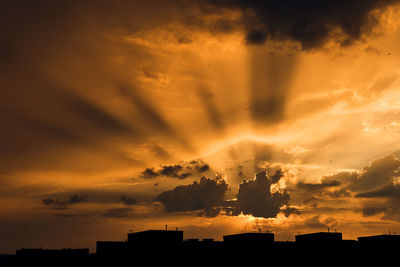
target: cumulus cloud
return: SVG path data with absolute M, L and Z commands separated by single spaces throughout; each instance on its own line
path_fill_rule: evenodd
M 250 181 L 244 181 L 239 186 L 238 192 L 235 199 L 231 200 L 224 200 L 229 185 L 222 179 L 217 179 L 213 180 L 208 178 L 202 177 L 199 182 L 194 182 L 193 184 L 177 187 L 172 190 L 166 191 L 156 196 L 155 200 L 164 204 L 165 211 L 169 212 L 184 211 L 199 211 L 195 214 L 199 216 L 214 217 L 224 212 L 229 216 L 236 216 L 242 213 L 256 217 L 272 218 L 276 217 L 278 213 L 282 213 L 287 216 L 291 214 L 299 214 L 299 209 L 289 206 L 289 202 L 290 196 L 287 190 L 283 190 L 271 193 L 271 186 L 279 181 L 284 176 L 283 172 L 279 169 L 270 176 L 264 171 L 257 173 L 255 179 Z
M 400 175 L 400 159 L 392 155 L 389 155 L 375 160 L 363 168 L 359 171 L 345 172 L 340 172 L 336 174 L 322 177 L 320 183 L 306 183 L 301 181 L 296 184 L 296 189 L 300 190 L 306 197 L 304 204 L 311 204 L 312 208 L 316 208 L 315 201 L 323 201 L 328 205 L 336 206 L 335 202 L 344 199 L 355 201 L 361 208 L 352 208 L 356 211 L 360 211 L 365 216 L 369 216 L 382 215 L 384 219 L 400 220 L 400 204 L 398 204 L 400 199 L 400 186 L 397 179 Z
M 204 173 L 210 169 L 209 165 L 201 161 L 191 161 L 189 162 L 184 162 L 177 164 L 171 165 L 167 165 L 161 166 L 157 171 L 153 168 L 147 168 L 141 173 L 140 177 L 147 179 L 155 178 L 162 176 L 180 179 L 184 179 L 194 174 Z
M 223 205 L 225 193 L 228 188 L 228 184 L 223 180 L 218 181 L 202 176 L 199 182 L 196 181 L 192 184 L 179 186 L 171 190 L 163 192 L 155 197 L 155 200 L 163 203 L 166 212 L 188 211 L 205 210 L 221 206 Z
M 66 209 L 70 205 L 77 204 L 86 201 L 87 196 L 72 195 L 69 199 L 63 200 L 59 199 L 47 198 L 43 199 L 42 202 L 44 205 L 49 206 L 56 209 Z
M 320 185 L 312 185 L 315 186 L 324 186 L 323 183 L 333 183 L 338 183 L 337 186 L 343 189 L 347 189 L 356 194 L 360 194 L 371 191 L 380 190 L 384 187 L 390 186 L 393 182 L 395 178 L 400 174 L 400 159 L 392 155 L 390 155 L 374 160 L 371 164 L 365 167 L 361 170 L 357 172 L 341 172 L 334 175 L 326 176 L 321 180 L 324 182 Z
M 271 193 L 271 185 L 278 182 L 283 175 L 281 170 L 277 170 L 270 178 L 265 171 L 258 172 L 254 180 L 248 181 L 244 180 L 242 184 L 239 185 L 239 189 L 235 201 L 230 201 L 231 207 L 229 214 L 232 215 L 238 215 L 242 213 L 246 215 L 252 215 L 256 217 L 273 218 L 285 208 L 283 207 L 289 204 L 290 196 L 286 189 L 281 192 Z M 297 212 L 293 209 L 287 209 L 286 215 L 288 215 L 292 212 Z
M 323 176 L 319 183 L 306 183 L 301 181 L 297 184 L 297 188 L 309 192 L 325 191 L 330 190 L 332 193 L 332 188 L 335 188 L 339 190 L 345 190 L 350 191 L 359 196 L 363 196 L 365 193 L 370 194 L 375 194 L 382 190 L 388 192 L 392 190 L 391 186 L 394 180 L 400 173 L 400 159 L 392 155 L 389 155 L 375 160 L 369 165 L 357 172 L 356 171 L 348 172 L 340 172 L 333 175 Z M 385 192 L 381 192 L 382 195 Z
M 328 0 L 308 1 L 286 0 L 279 1 L 235 0 L 207 0 L 220 9 L 224 8 L 228 9 L 239 10 L 243 13 L 242 23 L 246 32 L 246 42 L 251 45 L 262 44 L 270 40 L 288 40 L 298 42 L 304 50 L 317 48 L 322 46 L 331 40 L 343 46 L 347 46 L 363 39 L 366 35 L 370 34 L 379 21 L 379 14 L 387 7 L 400 2 L 397 0 L 369 0 L 365 1 L 351 0 L 340 0 L 332 1 Z
M 349 186 L 351 190 L 359 192 L 380 188 L 383 185 L 387 185 L 392 183 L 394 177 L 399 176 L 400 159 L 392 155 L 390 155 L 376 160 L 371 163 L 370 166 L 364 167 L 361 173 L 357 179 L 353 180 L 351 185 Z

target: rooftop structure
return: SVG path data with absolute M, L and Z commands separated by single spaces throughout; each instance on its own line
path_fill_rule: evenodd
M 132 244 L 133 243 L 140 243 L 171 244 L 175 244 L 182 243 L 183 241 L 183 231 L 173 230 L 148 230 L 146 231 L 136 232 L 128 234 L 128 243 Z
M 223 236 L 224 243 L 273 243 L 274 241 L 274 234 L 272 233 L 243 233 L 239 234 L 229 235 Z
M 335 242 L 342 241 L 342 233 L 334 232 L 319 232 L 315 233 L 311 233 L 307 234 L 297 235 L 295 237 L 296 242 L 301 243 L 320 243 Z
M 385 235 L 376 235 L 372 236 L 358 237 L 358 240 L 361 245 L 364 244 L 370 244 L 374 243 L 378 244 L 385 243 L 387 244 L 398 243 L 400 244 L 400 235 L 387 235 L 383 234 Z

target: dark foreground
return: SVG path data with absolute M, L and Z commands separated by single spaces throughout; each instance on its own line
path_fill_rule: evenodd
M 5 255 L 0 257 L 0 266 L 375 266 L 398 266 L 397 256 L 400 251 L 400 236 L 392 235 L 383 235 L 359 238 L 355 240 L 342 240 L 342 233 L 316 233 L 296 236 L 296 242 L 275 242 L 273 233 L 252 233 L 224 236 L 224 242 L 216 242 L 211 239 L 199 240 L 195 239 L 183 240 L 183 231 L 146 231 L 128 234 L 128 241 L 97 241 L 96 254 L 90 254 L 88 249 L 64 249 L 56 250 L 34 249 L 22 249 L 17 251 L 16 255 Z

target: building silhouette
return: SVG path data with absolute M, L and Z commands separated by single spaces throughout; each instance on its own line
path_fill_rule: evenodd
M 223 242 L 228 245 L 232 244 L 233 245 L 251 245 L 256 243 L 269 244 L 273 244 L 274 242 L 274 234 L 272 233 L 239 233 L 241 234 L 227 235 L 223 236 Z
M 374 263 L 381 265 L 388 260 L 387 254 L 397 252 L 400 247 L 400 236 L 394 235 L 380 235 L 360 237 L 356 240 L 342 240 L 342 233 L 336 232 L 320 232 L 295 235 L 295 241 L 275 241 L 274 233 L 242 233 L 223 236 L 223 241 L 216 241 L 210 238 L 201 240 L 194 238 L 184 240 L 183 230 L 151 230 L 128 233 L 126 241 L 96 241 L 96 253 L 90 255 L 88 249 L 18 249 L 15 258 L 7 257 L 8 261 L 15 261 L 16 266 L 122 266 L 129 262 L 133 266 L 142 266 L 133 264 L 144 262 L 146 266 L 207 266 L 250 265 L 254 264 L 267 266 L 271 265 L 288 266 L 295 266 L 301 264 L 305 264 L 309 266 L 326 265 L 330 266 L 341 265 L 367 265 Z
M 295 236 L 295 240 L 297 243 L 306 244 L 311 244 L 309 245 L 316 244 L 330 244 L 340 242 L 342 241 L 342 233 L 334 232 L 316 232 L 318 233 L 313 233 L 297 235 Z

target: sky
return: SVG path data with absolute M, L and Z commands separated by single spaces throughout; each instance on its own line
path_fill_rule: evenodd
M 274 231 L 276 240 L 293 240 L 296 234 L 337 229 L 346 238 L 400 231 L 400 47 L 400 1 L 394 0 L 296 0 L 266 1 L 247 0 L 97 1 L 39 1 L 5 0 L 0 3 L 0 224 L 0 253 L 13 253 L 21 247 L 88 247 L 94 252 L 96 240 L 125 240 L 127 232 L 164 228 L 184 230 L 184 238 L 213 238 L 221 241 L 223 235 L 243 232 Z

